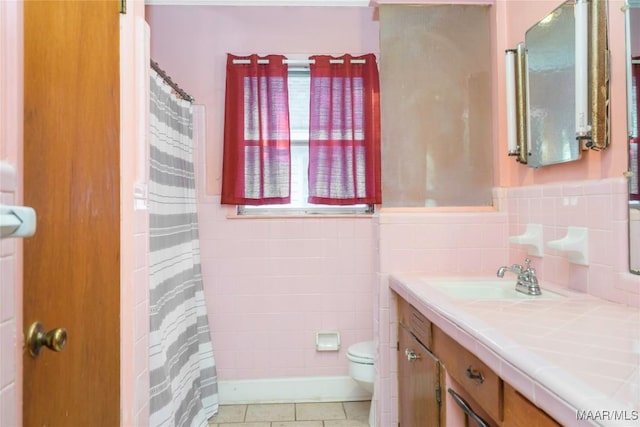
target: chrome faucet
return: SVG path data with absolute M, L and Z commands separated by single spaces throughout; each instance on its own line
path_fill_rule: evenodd
M 514 264 L 510 267 L 504 266 L 499 267 L 497 271 L 497 276 L 501 278 L 504 277 L 504 272 L 509 271 L 517 275 L 516 291 L 529 295 L 541 295 L 541 292 L 535 272 L 535 269 L 530 266 L 531 259 L 525 258 L 526 268 L 518 264 Z

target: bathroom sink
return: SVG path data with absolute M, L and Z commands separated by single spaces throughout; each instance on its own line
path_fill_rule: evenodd
M 542 289 L 542 295 L 535 296 L 522 293 L 515 290 L 515 282 L 512 280 L 508 280 L 481 278 L 456 279 L 445 278 L 441 279 L 429 279 L 426 281 L 428 285 L 449 296 L 456 299 L 547 299 L 564 298 L 564 295 L 544 289 Z

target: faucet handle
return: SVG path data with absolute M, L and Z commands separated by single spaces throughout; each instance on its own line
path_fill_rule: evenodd
M 536 275 L 536 269 L 530 266 L 531 260 L 528 258 L 526 258 L 525 261 L 527 267 L 525 271 L 523 272 L 526 276 L 526 280 L 532 284 L 537 285 L 538 281 Z
M 511 271 L 514 273 L 519 274 L 523 272 L 524 270 L 523 266 L 518 264 L 513 264 L 510 271 Z

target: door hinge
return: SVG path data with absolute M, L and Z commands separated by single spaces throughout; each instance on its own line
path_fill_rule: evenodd
M 435 390 L 435 394 L 436 400 L 439 405 L 441 405 L 442 401 L 442 398 L 441 387 L 437 386 Z
M 398 340 L 397 343 L 397 351 L 400 351 L 400 345 Z
M 126 14 L 127 12 L 127 0 L 120 0 L 119 3 L 119 10 L 120 14 Z

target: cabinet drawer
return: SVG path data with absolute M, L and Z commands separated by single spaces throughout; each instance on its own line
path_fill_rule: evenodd
M 414 307 L 403 299 L 398 296 L 398 318 L 400 323 L 404 326 L 428 349 L 432 349 L 432 339 L 431 322 Z
M 468 394 L 494 421 L 501 422 L 503 418 L 502 380 L 489 368 L 474 355 L 451 338 L 438 328 L 433 326 L 433 342 L 434 352 L 439 358 L 450 376 L 463 387 Z

